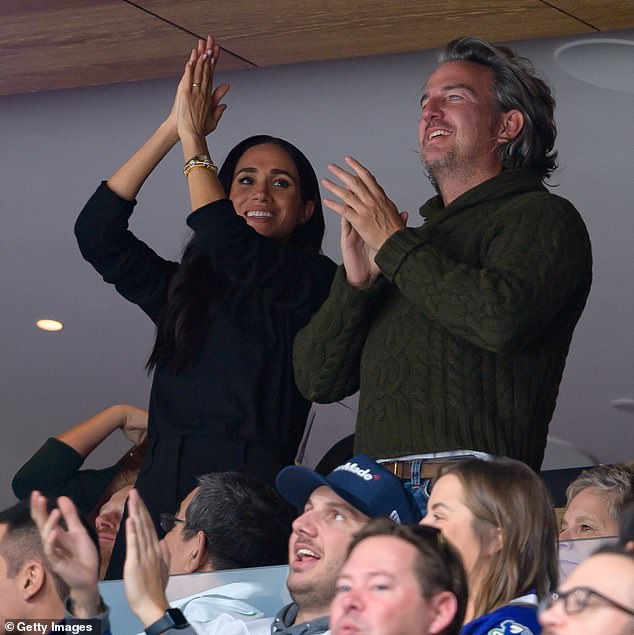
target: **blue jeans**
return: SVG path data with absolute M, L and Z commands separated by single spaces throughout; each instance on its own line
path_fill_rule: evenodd
M 436 461 L 445 459 L 447 461 L 481 459 L 488 460 L 491 456 L 481 452 L 471 452 L 467 451 L 464 453 L 460 453 L 445 457 L 435 457 L 432 459 L 426 458 L 415 459 L 411 461 L 411 473 L 410 480 L 403 481 L 403 486 L 411 492 L 417 504 L 422 515 L 425 516 L 427 512 L 427 506 L 430 495 L 432 478 L 421 479 L 420 475 L 421 467 L 425 462 L 431 460 Z
M 431 479 L 420 479 L 420 468 L 423 462 L 422 458 L 412 461 L 410 481 L 403 481 L 403 486 L 410 491 L 414 498 L 423 517 L 427 514 L 427 506 L 430 495 L 430 489 Z

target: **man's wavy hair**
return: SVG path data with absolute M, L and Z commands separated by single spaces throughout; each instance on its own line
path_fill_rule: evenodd
M 498 147 L 498 154 L 503 170 L 525 167 L 533 168 L 540 174 L 542 181 L 546 181 L 557 167 L 557 153 L 554 148 L 557 131 L 554 116 L 555 101 L 547 84 L 538 76 L 531 62 L 526 58 L 517 55 L 508 48 L 494 45 L 482 39 L 470 35 L 452 40 L 439 54 L 439 62 L 444 63 L 452 61 L 469 61 L 484 65 L 492 70 L 494 78 L 494 96 L 498 108 L 501 113 L 517 108 L 524 116 L 524 124 L 522 131 L 516 138 Z

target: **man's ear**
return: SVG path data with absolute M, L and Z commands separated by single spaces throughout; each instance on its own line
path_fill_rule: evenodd
M 432 609 L 434 617 L 429 625 L 429 631 L 430 635 L 434 635 L 444 633 L 456 615 L 458 604 L 456 597 L 451 591 L 441 591 L 431 598 Z
M 315 205 L 313 201 L 308 201 L 304 203 L 299 215 L 297 225 L 299 226 L 303 225 L 309 221 L 313 214 L 315 209 Z
M 19 574 L 21 592 L 25 601 L 29 601 L 41 591 L 46 581 L 47 572 L 41 562 L 34 560 L 28 560 L 23 566 Z
M 191 546 L 185 565 L 185 572 L 188 573 L 205 570 L 205 571 L 214 570 L 210 568 L 209 555 L 207 547 L 207 539 L 204 531 L 200 530 L 195 534 L 197 535 L 190 540 Z
M 497 137 L 498 143 L 503 144 L 513 140 L 520 134 L 524 126 L 524 117 L 521 111 L 516 109 L 512 109 L 501 114 L 501 119 Z

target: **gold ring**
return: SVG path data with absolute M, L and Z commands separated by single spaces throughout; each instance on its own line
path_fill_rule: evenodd
M 200 87 L 200 84 L 196 83 L 194 83 L 193 82 L 192 87 Z

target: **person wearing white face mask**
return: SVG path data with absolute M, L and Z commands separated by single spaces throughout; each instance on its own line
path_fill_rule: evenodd
M 617 536 L 619 527 L 618 522 L 620 512 L 625 503 L 634 496 L 634 473 L 628 465 L 599 465 L 583 471 L 566 489 L 567 505 L 561 522 L 560 541 L 585 538 L 596 538 Z
M 620 547 L 606 546 L 579 564 L 555 592 L 547 596 L 541 607 L 539 619 L 543 628 L 542 635 L 634 635 L 634 554 Z

